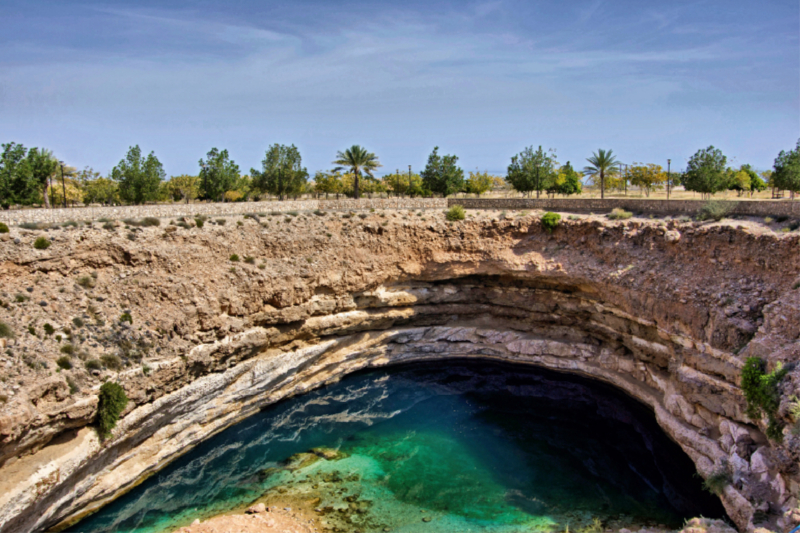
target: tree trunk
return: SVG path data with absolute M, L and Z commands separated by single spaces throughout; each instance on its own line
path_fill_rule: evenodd
M 357 169 L 354 173 L 354 199 L 358 199 L 359 197 L 359 174 L 360 174 L 358 170 Z
M 601 199 L 604 199 L 604 173 L 601 169 L 600 175 L 601 181 Z
M 43 194 L 44 200 L 44 207 L 47 208 L 51 208 L 50 203 L 48 195 L 48 182 L 49 181 L 45 180 L 44 187 L 44 196 Z

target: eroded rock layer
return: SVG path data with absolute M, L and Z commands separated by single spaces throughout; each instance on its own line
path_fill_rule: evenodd
M 790 524 L 784 514 L 797 506 L 800 441 L 792 432 L 791 405 L 800 374 L 794 370 L 781 382 L 782 404 L 778 414 L 786 426 L 782 443 L 765 438 L 766 420 L 749 420 L 739 382 L 744 359 L 753 354 L 774 363 L 794 363 L 800 354 L 800 291 L 793 288 L 800 269 L 798 235 L 777 235 L 752 224 L 700 224 L 640 220 L 612 223 L 592 217 L 564 221 L 552 235 L 542 230 L 537 215 L 504 218 L 488 212 L 456 225 L 388 212 L 357 219 L 329 215 L 267 220 L 172 231 L 149 227 L 132 239 L 88 227 L 63 233 L 45 253 L 26 245 L 35 235 L 21 234 L 19 245 L 2 248 L 2 287 L 8 296 L 30 284 L 34 301 L 40 294 L 46 305 L 31 310 L 22 302 L 8 304 L 4 318 L 18 333 L 10 351 L 28 347 L 53 360 L 61 353 L 52 338 L 21 339 L 24 325 L 82 314 L 105 317 L 112 325 L 96 326 L 85 340 L 85 360 L 115 351 L 125 366 L 119 371 L 75 368 L 51 375 L 34 368 L 14 375 L 21 387 L 0 410 L 0 479 L 6 473 L 0 503 L 0 532 L 34 531 L 73 521 L 125 492 L 203 439 L 281 399 L 330 382 L 361 368 L 411 361 L 466 357 L 509 361 L 585 375 L 615 385 L 652 408 L 659 424 L 691 457 L 703 477 L 726 472 L 730 478 L 720 497 L 729 515 L 743 531 L 763 522 L 773 528 Z M 120 382 L 132 400 L 112 437 L 103 443 L 87 427 L 96 413 L 96 387 L 106 378 Z M 116 320 L 122 311 L 132 315 L 134 326 Z M 94 282 L 73 286 L 75 279 L 93 275 Z M 230 262 L 233 252 L 253 262 Z M 69 394 L 68 375 L 80 390 Z

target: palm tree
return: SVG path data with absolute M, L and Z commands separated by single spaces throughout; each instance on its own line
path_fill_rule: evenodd
M 587 159 L 591 166 L 586 166 L 583 171 L 586 175 L 596 176 L 599 174 L 600 178 L 601 192 L 601 199 L 604 199 L 605 179 L 605 175 L 615 173 L 615 166 L 619 164 L 613 155 L 612 150 L 607 150 L 599 149 L 592 157 Z
M 334 172 L 347 168 L 354 174 L 354 198 L 359 198 L 359 177 L 362 171 L 374 179 L 372 171 L 381 166 L 377 156 L 358 145 L 354 145 L 343 152 L 339 151 L 333 164 L 338 165 L 334 170 Z

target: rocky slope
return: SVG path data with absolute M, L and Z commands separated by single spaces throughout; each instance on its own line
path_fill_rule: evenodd
M 226 225 L 207 222 L 202 228 L 170 226 L 104 229 L 90 226 L 33 232 L 13 228 L 0 245 L 0 319 L 14 334 L 1 342 L 0 426 L 0 532 L 36 531 L 77 519 L 124 492 L 203 439 L 278 400 L 337 379 L 360 368 L 416 360 L 459 357 L 491 358 L 579 373 L 614 384 L 651 407 L 660 425 L 693 459 L 701 475 L 727 478 L 720 498 L 740 530 L 789 527 L 798 505 L 800 438 L 794 435 L 792 415 L 800 374 L 792 365 L 800 356 L 799 233 L 778 234 L 755 222 L 733 221 L 714 224 L 638 219 L 614 222 L 596 217 L 566 217 L 551 235 L 542 229 L 538 214 L 474 212 L 465 222 L 447 223 L 440 212 L 385 211 L 358 215 L 327 213 L 227 219 Z M 750 420 L 739 384 L 742 365 L 749 355 L 791 366 L 781 383 L 780 421 L 786 425 L 781 443 L 765 438 L 766 420 Z M 120 382 L 131 400 L 113 436 L 102 444 L 91 429 L 99 386 L 106 378 Z M 42 234 L 53 244 L 38 251 L 31 244 Z

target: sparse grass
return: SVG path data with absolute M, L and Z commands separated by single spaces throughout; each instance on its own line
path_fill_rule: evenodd
M 238 262 L 240 259 L 238 255 L 239 254 L 233 254 L 229 257 L 229 261 L 234 262 Z
M 225 225 L 227 220 L 223 218 L 219 218 L 221 219 L 216 219 L 216 224 L 219 225 Z
M 765 217 L 764 219 L 764 223 L 766 224 L 770 224 L 774 222 L 774 219 L 770 217 Z
M 74 394 L 80 391 L 80 389 L 73 379 L 69 376 L 66 376 L 66 381 L 70 391 L 70 394 Z
M 115 230 L 116 226 L 114 222 L 112 221 L 108 221 L 103 224 L 102 228 L 106 230 L 112 231 Z
M 266 264 L 263 263 L 258 265 L 258 268 L 262 270 L 266 268 Z
M 153 217 L 146 217 L 140 221 L 140 225 L 145 227 L 149 227 L 160 226 L 160 219 Z
M 75 352 L 75 347 L 71 344 L 66 344 L 61 346 L 60 351 L 62 353 L 66 355 L 73 355 Z
M 48 239 L 42 236 L 40 236 L 35 240 L 33 245 L 35 249 L 40 250 L 44 250 L 50 247 L 51 243 Z
M 142 367 L 143 374 L 148 377 L 152 370 L 152 368 L 146 364 L 143 364 Z
M 244 262 L 248 264 L 255 264 L 255 258 L 250 256 L 245 256 L 244 258 Z
M 451 221 L 458 221 L 466 219 L 466 213 L 464 207 L 460 205 L 453 205 L 450 209 L 446 211 L 445 216 L 446 220 Z
M 725 467 L 713 473 L 703 481 L 703 488 L 707 491 L 718 496 L 722 494 L 726 486 L 731 485 L 732 480 L 731 476 Z
M 614 208 L 607 216 L 608 219 L 615 220 L 622 220 L 631 218 L 633 215 L 633 213 L 620 208 Z
M 71 363 L 70 357 L 69 357 L 65 355 L 58 358 L 56 361 L 57 366 L 61 368 L 61 369 L 68 370 L 73 368 L 72 361 Z
M 127 322 L 132 325 L 133 323 L 132 316 L 130 313 L 126 312 L 121 314 L 119 321 L 120 323 L 123 322 Z
M 90 371 L 93 370 L 98 370 L 102 369 L 102 362 L 96 359 L 89 359 L 91 360 L 87 360 L 84 364 L 85 368 Z
M 569 215 L 568 218 L 569 220 L 574 221 L 580 220 L 580 217 L 575 215 Z
M 8 325 L 4 322 L 0 321 L 0 338 L 14 338 L 14 334 L 13 331 L 9 325 Z
M 237 221 L 237 226 L 241 226 L 239 227 L 243 226 L 243 222 L 241 221 Z
M 26 302 L 30 299 L 29 297 L 23 294 L 18 294 L 16 295 L 15 296 L 15 302 L 19 303 L 23 303 Z
M 306 259 L 308 263 L 313 263 L 314 261 L 315 260 L 311 257 L 307 257 Z
M 90 289 L 95 287 L 95 279 L 90 276 L 83 276 L 78 279 L 76 283 L 80 286 L 86 289 Z
M 561 217 L 558 213 L 548 212 L 542 216 L 541 220 L 543 228 L 549 233 L 552 233 L 555 228 L 560 224 Z
M 18 223 L 18 227 L 22 229 L 31 230 L 37 230 L 42 229 L 46 226 L 40 223 L 24 222 L 19 224 Z

